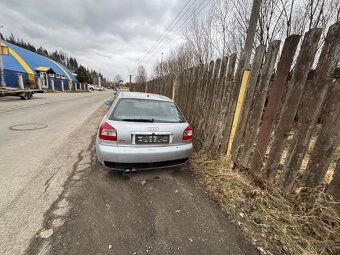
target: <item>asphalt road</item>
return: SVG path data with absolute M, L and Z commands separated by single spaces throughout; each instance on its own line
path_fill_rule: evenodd
M 95 93 L 67 93 L 35 94 L 33 100 L 23 101 L 14 97 L 0 98 L 0 185 L 1 189 L 0 196 L 0 254 L 26 254 L 25 250 L 33 236 L 40 230 L 44 219 L 44 214 L 63 191 L 63 185 L 72 171 L 72 166 L 77 160 L 78 153 L 91 141 L 97 123 L 89 123 L 89 119 L 101 105 L 105 108 L 104 101 L 112 95 L 105 92 L 97 92 Z M 23 131 L 23 129 L 33 129 L 37 127 L 41 129 Z
M 87 93 L 85 94 L 45 94 L 34 100 L 24 101 L 9 99 L 0 99 L 0 187 L 0 254 L 237 254 L 258 254 L 255 248 L 247 241 L 238 228 L 230 220 L 228 214 L 222 211 L 197 184 L 188 167 L 184 167 L 140 172 L 126 176 L 119 173 L 107 171 L 97 163 L 94 148 L 95 135 L 98 124 L 106 109 L 103 103 L 111 95 L 107 93 Z M 28 131 L 15 131 L 24 128 L 42 128 Z M 34 125 L 15 126 L 27 123 L 37 123 Z

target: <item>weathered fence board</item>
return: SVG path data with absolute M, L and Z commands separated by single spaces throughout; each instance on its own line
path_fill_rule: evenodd
M 333 176 L 331 181 L 327 189 L 327 192 L 331 194 L 336 200 L 340 201 L 340 165 L 340 156 L 337 161 L 336 167 L 335 167 Z
M 189 95 L 190 95 L 187 99 L 187 113 L 186 117 L 187 117 L 190 123 L 192 123 L 193 116 L 192 115 L 195 103 L 196 96 L 198 92 L 197 90 L 197 86 L 199 73 L 200 68 L 199 66 L 194 68 L 193 73 L 194 74 L 192 80 L 190 84 L 189 91 Z
M 308 144 L 312 135 L 312 131 L 319 115 L 328 90 L 333 80 L 332 76 L 338 64 L 340 53 L 340 22 L 330 27 L 324 44 L 316 70 L 316 75 L 310 87 L 307 88 L 311 90 L 308 98 L 304 97 L 302 101 L 301 117 L 292 141 L 293 145 L 293 149 L 290 154 L 285 163 L 278 185 L 287 192 L 288 192 L 292 189 L 296 175 L 300 169 L 301 164 L 308 146 Z
M 244 167 L 249 168 L 249 164 L 252 152 L 253 152 L 255 140 L 257 136 L 258 129 L 260 124 L 261 118 L 267 95 L 267 91 L 271 80 L 280 46 L 280 41 L 274 40 L 276 41 L 271 42 L 265 55 L 265 61 L 261 70 L 260 80 L 258 82 L 254 100 L 253 101 L 252 110 L 249 117 L 247 122 L 247 126 L 244 138 L 244 146 L 240 154 L 240 164 Z
M 226 116 L 226 127 L 225 132 L 226 136 L 225 137 L 227 140 L 226 149 L 227 149 L 229 141 L 230 134 L 234 117 L 235 110 L 240 89 L 241 81 L 241 73 L 239 73 L 240 65 L 244 64 L 242 62 L 240 63 L 239 61 L 238 70 L 236 71 L 236 75 L 234 81 L 235 82 L 230 83 L 230 88 L 228 92 L 230 93 L 228 96 L 228 102 Z
M 273 83 L 270 91 L 268 95 L 268 101 L 264 112 L 262 121 L 256 145 L 256 149 L 254 152 L 253 160 L 250 169 L 256 173 L 260 172 L 265 157 L 265 153 L 270 140 L 270 138 L 275 118 L 282 100 L 283 94 L 286 86 L 289 73 L 292 62 L 300 39 L 300 35 L 290 35 L 285 41 L 282 51 Z
M 228 114 L 230 110 L 229 107 L 230 102 L 232 94 L 231 91 L 233 90 L 234 80 L 233 81 L 236 65 L 236 58 L 237 58 L 236 54 L 234 54 L 229 57 L 227 72 L 225 80 L 225 87 L 223 100 L 221 105 L 222 109 L 222 123 L 221 136 L 220 154 L 224 155 L 226 152 L 228 144 L 229 138 L 230 133 L 231 123 L 228 122 L 228 118 L 230 118 Z
M 333 158 L 335 152 L 339 143 L 340 135 L 340 79 L 338 79 L 331 87 L 328 93 L 327 99 L 325 107 L 325 114 L 323 117 L 323 122 L 317 138 L 316 143 L 312 152 L 306 169 L 304 174 L 303 181 L 305 187 L 314 188 L 322 183 L 329 166 Z
M 207 110 L 206 121 L 204 126 L 205 132 L 205 140 L 209 143 L 214 131 L 211 124 L 214 117 L 212 113 L 214 106 L 216 102 L 216 92 L 218 91 L 218 87 L 219 83 L 216 81 L 218 81 L 218 77 L 220 70 L 221 62 L 220 58 L 215 61 L 214 73 L 213 74 L 213 78 L 211 82 L 209 87 L 209 91 L 208 96 L 209 94 L 209 99 L 207 103 Z
M 217 90 L 215 94 L 214 107 L 211 114 L 212 115 L 212 119 L 210 125 L 213 129 L 213 133 L 209 142 L 208 146 L 209 150 L 215 153 L 218 149 L 219 139 L 221 139 L 222 138 L 218 137 L 219 130 L 223 129 L 221 121 L 222 113 L 222 103 L 224 95 L 223 93 L 225 89 L 226 83 L 226 76 L 228 61 L 228 57 L 224 57 L 222 60 L 218 80 L 218 86 Z
M 201 109 L 201 119 L 199 123 L 198 129 L 200 132 L 200 137 L 203 142 L 205 142 L 205 135 L 204 128 L 203 128 L 205 123 L 207 112 L 207 105 L 209 98 L 208 94 L 209 92 L 210 87 L 209 87 L 213 76 L 214 62 L 215 61 L 211 61 L 209 65 L 209 67 L 207 75 L 205 78 L 206 78 L 204 81 L 204 86 L 202 102 Z
M 194 132 L 196 132 L 195 128 L 196 129 L 199 117 L 199 106 L 201 101 L 202 95 L 202 85 L 205 67 L 204 65 L 200 65 L 198 68 L 197 77 L 196 88 L 195 86 L 196 93 L 194 98 L 194 102 L 191 109 L 192 111 L 192 118 L 191 122 L 194 128 Z
M 204 67 L 204 69 L 201 82 L 200 93 L 201 97 L 199 101 L 197 116 L 197 123 L 195 127 L 198 139 L 200 139 L 201 131 L 202 131 L 200 128 L 201 123 L 204 121 L 203 114 L 205 105 L 205 101 L 204 101 L 206 93 L 205 91 L 207 86 L 207 82 L 209 73 L 209 67 L 211 66 L 211 62 L 210 64 L 206 64 Z
M 302 43 L 301 48 L 293 74 L 290 86 L 288 88 L 284 105 L 280 115 L 279 122 L 277 126 L 266 164 L 266 168 L 267 178 L 269 182 L 274 181 L 286 140 L 287 135 L 290 130 L 295 116 L 304 90 L 304 86 L 310 69 L 313 63 L 319 40 L 323 29 L 315 28 L 306 33 Z

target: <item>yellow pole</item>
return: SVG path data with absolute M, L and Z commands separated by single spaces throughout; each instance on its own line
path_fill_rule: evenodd
M 231 130 L 229 138 L 226 156 L 226 158 L 228 162 L 230 161 L 231 151 L 232 146 L 237 127 L 240 117 L 240 115 L 244 100 L 247 88 L 249 78 L 250 74 L 250 69 L 244 69 L 243 72 L 240 90 L 236 107 L 235 111 Z
M 175 78 L 173 83 L 172 94 L 172 100 L 175 101 L 176 89 L 176 78 Z

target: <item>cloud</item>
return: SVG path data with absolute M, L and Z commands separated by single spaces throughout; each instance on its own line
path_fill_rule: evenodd
M 0 25 L 4 25 L 3 32 L 6 36 L 12 33 L 17 37 L 28 41 L 38 47 L 42 46 L 51 51 L 55 49 L 61 50 L 74 57 L 83 65 L 100 71 L 107 77 L 111 79 L 117 74 L 122 75 L 126 81 L 127 76 L 144 58 L 145 54 L 158 39 L 172 20 L 184 5 L 184 1 L 176 0 L 87 0 L 60 0 L 56 1 L 48 0 L 3 0 L 0 4 Z M 150 61 L 148 70 L 152 70 Z

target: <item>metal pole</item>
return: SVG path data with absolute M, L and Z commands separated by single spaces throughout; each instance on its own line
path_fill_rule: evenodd
M 6 87 L 6 85 L 4 77 L 4 72 L 3 59 L 2 54 L 3 56 L 2 47 L 2 38 L 0 41 L 0 68 L 1 84 L 0 82 L 1 86 L 2 87 Z M 3 26 L 0 26 L 0 28 L 3 28 Z
M 163 53 L 161 53 L 161 76 L 163 76 Z

